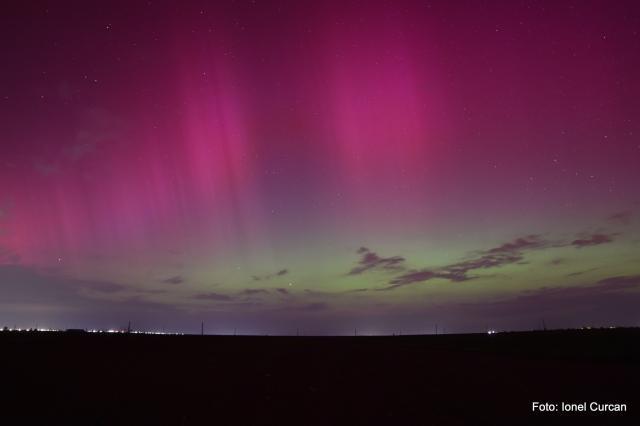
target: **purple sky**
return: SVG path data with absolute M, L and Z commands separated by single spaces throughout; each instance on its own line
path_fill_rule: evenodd
M 402 1 L 39 2 L 7 2 L 0 24 L 3 57 L 0 92 L 0 325 L 71 327 L 121 327 L 131 318 L 139 328 L 197 331 L 203 318 L 209 332 L 290 333 L 301 327 L 309 333 L 351 333 L 354 327 L 370 333 L 431 332 L 434 322 L 451 331 L 537 328 L 543 318 L 549 326 L 640 325 L 640 220 L 640 79 L 640 5 L 633 1 L 418 2 Z

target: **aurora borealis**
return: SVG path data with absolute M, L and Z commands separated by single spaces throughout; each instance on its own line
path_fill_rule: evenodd
M 135 2 L 11 2 L 3 5 L 0 119 L 0 325 L 67 327 L 119 327 L 131 320 L 140 328 L 197 331 L 203 319 L 210 333 L 295 333 L 297 328 L 316 334 L 432 332 L 436 323 L 447 332 L 539 328 L 542 320 L 552 327 L 640 325 L 640 138 L 640 4 L 630 1 L 413 2 L 323 2 L 261 1 L 181 2 L 143 1 Z

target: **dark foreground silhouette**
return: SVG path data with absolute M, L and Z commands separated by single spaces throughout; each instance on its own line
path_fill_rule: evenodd
M 636 329 L 600 330 L 430 336 L 363 337 L 162 336 L 127 334 L 49 333 L 0 332 L 0 358 L 2 369 L 2 424 L 12 425 L 25 423 L 103 425 L 133 424 L 138 425 L 256 425 L 411 424 L 432 425 L 531 424 L 640 424 L 640 331 Z M 532 401 L 558 403 L 585 402 L 626 403 L 626 413 L 531 413 Z

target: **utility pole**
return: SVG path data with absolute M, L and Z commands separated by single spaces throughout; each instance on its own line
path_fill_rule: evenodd
M 439 334 L 438 333 L 438 325 L 436 322 L 435 327 L 435 335 Z
M 204 321 L 202 321 L 201 324 L 201 336 L 205 335 L 204 334 Z
M 129 320 L 128 322 L 127 333 L 131 333 L 131 321 Z

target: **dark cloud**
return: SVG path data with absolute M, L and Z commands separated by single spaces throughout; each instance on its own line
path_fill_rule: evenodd
M 611 215 L 607 217 L 607 221 L 608 221 L 615 224 L 627 225 L 631 222 L 632 216 L 632 212 L 630 211 L 623 211 Z
M 550 244 L 537 235 L 527 235 L 529 236 L 518 238 L 511 242 L 505 243 L 497 247 L 487 250 L 487 254 L 515 253 L 528 250 L 547 247 Z
M 467 264 L 462 263 L 435 270 L 424 269 L 422 270 L 412 270 L 389 281 L 390 285 L 378 290 L 391 290 L 399 287 L 416 283 L 423 282 L 438 278 L 452 282 L 459 282 L 468 281 L 477 278 L 476 277 L 465 275 L 470 270 L 479 268 L 478 262 L 474 262 Z M 487 266 L 489 263 L 487 260 Z
M 357 275 L 369 270 L 378 269 L 396 271 L 404 269 L 404 265 L 405 259 L 400 256 L 394 256 L 385 258 L 380 256 L 376 253 L 371 251 L 365 247 L 362 247 L 356 251 L 362 256 L 356 267 L 352 268 L 348 275 Z
M 401 283 L 389 285 L 385 287 L 381 288 L 377 288 L 373 290 L 377 291 L 388 291 L 393 290 L 399 287 L 409 284 L 413 283 L 411 282 L 407 282 L 405 283 Z M 416 281 L 414 282 L 419 282 L 417 281 Z
M 559 244 L 545 240 L 538 235 L 529 235 L 477 253 L 475 257 L 438 268 L 411 270 L 389 281 L 389 286 L 380 290 L 391 290 L 403 286 L 439 278 L 453 282 L 462 282 L 477 278 L 468 275 L 469 271 L 484 269 L 495 268 L 511 264 L 522 264 L 524 257 L 523 252 L 551 247 L 557 247 Z M 371 253 L 367 250 L 364 255 Z
M 430 270 L 413 270 L 393 279 L 388 283 L 391 285 L 383 290 L 387 290 L 410 284 L 419 282 L 423 282 L 437 277 L 439 275 L 435 272 Z
M 274 273 L 260 276 L 256 275 L 253 275 L 252 278 L 254 281 L 269 280 L 273 278 L 280 277 L 288 274 L 289 270 L 285 268 L 284 268 Z
M 535 250 L 572 246 L 579 248 L 608 243 L 613 241 L 614 234 L 594 234 L 575 240 L 570 243 L 562 242 L 554 242 L 544 239 L 539 235 L 531 234 L 483 251 L 477 252 L 475 257 L 438 268 L 411 270 L 389 281 L 389 285 L 381 290 L 391 290 L 403 286 L 415 283 L 423 282 L 438 278 L 454 282 L 463 282 L 476 278 L 467 274 L 472 271 L 500 267 L 511 264 L 526 264 L 524 257 L 525 252 Z M 376 254 L 363 247 L 357 251 L 363 256 L 360 262 L 359 272 L 375 267 L 380 261 Z M 564 259 L 553 259 L 550 264 L 556 265 L 563 263 Z M 404 259 L 400 257 L 395 257 L 390 259 Z
M 640 287 L 640 275 L 636 275 L 632 276 L 616 276 L 603 279 L 597 282 L 598 286 L 603 289 L 611 290 L 634 289 Z
M 301 317 L 300 315 L 306 313 L 313 313 L 317 312 L 326 311 L 330 309 L 330 305 L 326 302 L 315 302 L 303 303 L 300 301 L 294 303 L 294 299 L 289 299 L 289 302 L 283 302 L 280 306 L 275 308 L 272 312 L 276 312 L 282 314 L 291 315 L 293 314 L 298 321 Z
M 211 292 L 209 293 L 204 293 L 198 294 L 193 296 L 193 299 L 202 300 L 223 301 L 230 301 L 234 299 L 230 296 L 225 294 Z
M 486 254 L 478 258 L 468 260 L 456 263 L 442 268 L 443 276 L 450 277 L 452 281 L 464 281 L 470 278 L 465 275 L 470 271 L 480 269 L 495 268 L 510 264 L 517 263 L 523 260 L 523 256 L 521 252 L 513 251 L 507 252 L 499 252 L 492 254 Z
M 213 292 L 198 294 L 192 297 L 195 299 L 202 300 L 225 301 L 241 301 L 246 302 L 251 300 L 250 296 L 256 296 L 262 294 L 268 294 L 271 292 L 267 289 L 253 288 L 248 288 L 238 292 L 234 295 L 230 295 L 226 294 Z
M 579 299 L 587 297 L 592 298 L 595 303 L 598 297 L 608 293 L 640 288 L 640 275 L 633 276 L 617 276 L 611 277 L 597 281 L 596 284 L 565 287 L 545 287 L 540 289 L 527 291 L 522 295 L 517 298 L 521 300 L 547 302 L 553 300 L 564 300 L 568 302 L 575 301 Z
M 0 265 L 0 302 L 11 303 L 37 303 L 49 301 L 57 303 L 68 300 L 72 303 L 79 302 L 86 299 L 82 291 L 91 291 L 99 293 L 114 293 L 126 290 L 126 286 L 115 282 L 96 280 L 87 280 L 67 278 L 39 269 L 18 265 Z
M 185 282 L 185 280 L 182 276 L 178 275 L 176 275 L 163 280 L 162 281 L 163 283 L 175 285 L 181 284 Z
M 329 308 L 329 306 L 327 303 L 319 302 L 313 302 L 315 303 L 310 303 L 296 307 L 295 309 L 297 310 L 306 311 L 316 311 L 325 310 Z
M 609 243 L 613 241 L 613 236 L 616 234 L 594 234 L 588 237 L 577 239 L 572 241 L 571 245 L 577 248 L 581 248 L 591 246 L 599 245 Z
M 276 288 L 275 291 L 281 294 L 288 295 L 291 293 L 285 288 Z
M 566 259 L 562 258 L 557 258 L 553 259 L 548 263 L 555 266 L 558 265 L 565 263 L 566 263 Z
M 267 294 L 268 294 L 268 290 L 264 289 L 258 289 L 248 288 L 250 289 L 246 289 L 240 292 L 240 294 L 245 295 Z
M 56 325 L 79 326 L 83 327 L 98 323 L 105 325 L 114 323 L 124 318 L 136 321 L 146 321 L 161 317 L 165 314 L 178 315 L 175 308 L 150 301 L 141 300 L 131 294 L 135 290 L 117 282 L 68 278 L 63 276 L 58 272 L 20 265 L 0 265 L 0 321 L 7 321 L 9 317 L 16 321 L 28 322 L 38 320 L 51 326 Z M 118 293 L 118 300 L 112 300 L 105 296 Z
M 585 274 L 599 269 L 600 268 L 591 268 L 589 269 L 580 271 L 576 271 L 568 274 L 565 276 L 570 277 L 577 276 Z
M 447 322 L 458 322 L 465 323 L 464 327 L 470 329 L 475 324 L 488 324 L 498 328 L 504 326 L 505 329 L 524 329 L 541 328 L 543 318 L 549 328 L 564 328 L 594 325 L 637 325 L 638 311 L 640 304 L 640 274 L 629 276 L 613 276 L 599 281 L 581 285 L 545 287 L 521 292 L 513 296 L 491 301 L 447 304 L 433 307 L 431 314 L 448 318 Z
M 525 307 L 529 309 L 543 308 L 547 309 L 552 308 L 560 310 L 565 308 L 569 311 L 579 309 L 581 305 L 594 308 L 606 300 L 612 300 L 612 297 L 621 302 L 627 297 L 640 301 L 640 294 L 636 292 L 627 292 L 623 290 L 631 290 L 640 288 L 640 275 L 633 276 L 616 276 L 600 280 L 596 284 L 564 287 L 548 287 L 527 291 L 513 299 L 495 302 L 496 305 L 508 306 L 517 312 Z M 612 312 L 616 306 L 611 306 Z

